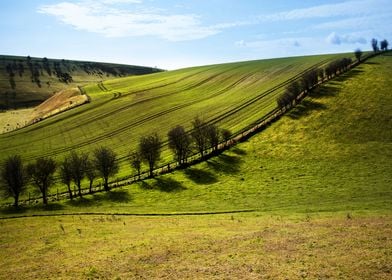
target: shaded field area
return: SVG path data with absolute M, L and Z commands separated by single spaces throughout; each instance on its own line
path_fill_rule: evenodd
M 370 216 L 357 213 L 345 213 L 298 215 L 268 215 L 264 213 L 241 214 L 208 216 L 154 217 L 82 216 L 28 218 L 0 221 L 0 279 L 41 279 L 45 278 L 78 279 L 207 279 L 328 279 L 390 279 L 392 275 L 392 217 L 388 214 L 377 214 Z

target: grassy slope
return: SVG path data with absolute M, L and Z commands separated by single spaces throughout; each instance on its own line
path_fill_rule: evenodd
M 392 194 L 390 190 L 392 169 L 390 162 L 392 133 L 390 118 L 392 104 L 389 89 L 391 79 L 389 75 L 392 65 L 392 56 L 381 56 L 373 59 L 340 78 L 328 83 L 304 100 L 302 104 L 262 133 L 239 145 L 218 157 L 187 169 L 129 186 L 110 194 L 99 194 L 85 198 L 81 201 L 67 202 L 52 206 L 59 211 L 155 213 L 160 212 L 219 211 L 246 209 L 272 210 L 293 212 L 370 210 L 390 211 Z
M 101 81 L 119 76 L 150 73 L 156 71 L 156 69 L 145 67 L 105 63 L 101 63 L 82 61 L 78 61 L 54 59 L 48 59 L 50 67 L 51 75 L 42 68 L 39 68 L 40 75 L 41 87 L 31 81 L 31 72 L 28 66 L 26 57 L 0 55 L 0 108 L 4 108 L 8 109 L 29 107 L 37 105 L 55 93 L 67 87 L 75 87 L 78 85 L 84 85 L 93 82 Z M 54 73 L 54 62 L 60 63 L 61 71 L 69 73 L 73 77 L 73 82 L 67 84 L 60 82 Z M 14 78 L 16 85 L 15 89 L 11 88 L 8 74 L 5 67 L 10 64 L 15 64 L 16 66 L 22 63 L 24 71 L 19 75 L 17 66 L 14 68 L 15 77 Z M 31 62 L 34 66 L 36 62 L 39 67 L 43 66 L 43 58 L 31 58 Z M 87 68 L 82 68 L 85 66 L 92 66 Z
M 392 274 L 391 169 L 391 98 L 390 94 L 392 57 L 375 58 L 341 78 L 329 83 L 306 99 L 301 105 L 263 132 L 219 157 L 191 168 L 110 193 L 85 198 L 83 202 L 55 204 L 51 207 L 60 212 L 152 212 L 225 210 L 245 208 L 259 208 L 255 213 L 197 216 L 153 217 L 83 216 L 27 218 L 0 221 L 0 278 L 99 278 L 220 279 L 224 278 L 243 279 L 327 279 L 390 279 Z M 39 214 L 45 212 L 34 207 Z
M 208 120 L 221 116 L 222 118 L 218 125 L 236 131 L 261 117 L 276 106 L 275 98 L 283 89 L 277 91 L 251 104 L 245 109 L 234 114 L 229 114 L 238 106 L 278 84 L 294 76 L 299 72 L 323 61 L 333 59 L 337 55 L 327 55 L 246 62 L 207 66 L 167 72 L 144 76 L 118 79 L 107 81 L 100 85 L 85 86 L 85 91 L 93 98 L 91 103 L 34 125 L 5 135 L 0 135 L 1 159 L 12 153 L 22 153 L 26 161 L 41 156 L 54 156 L 60 159 L 71 150 L 76 149 L 88 152 L 100 145 L 108 145 L 115 149 L 122 160 L 122 168 L 120 176 L 130 174 L 129 164 L 124 161 L 130 150 L 135 149 L 140 136 L 155 130 L 164 140 L 169 129 L 179 123 L 189 128 L 191 120 L 198 114 Z M 162 162 L 167 162 L 173 158 L 165 146 L 163 153 Z

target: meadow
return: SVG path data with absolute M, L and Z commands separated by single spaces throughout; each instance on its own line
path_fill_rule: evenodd
M 391 117 L 392 98 L 390 94 L 392 57 L 389 53 L 371 59 L 352 70 L 316 89 L 297 106 L 260 133 L 218 156 L 189 168 L 119 188 L 107 193 L 99 193 L 71 201 L 65 200 L 52 203 L 45 207 L 38 203 L 15 211 L 10 208 L 1 208 L 0 278 L 44 278 L 127 279 L 131 278 L 232 279 L 354 279 L 390 279 L 392 274 L 392 229 L 391 225 L 392 177 L 392 128 Z M 108 96 L 96 89 L 96 102 L 104 102 Z M 109 91 L 119 80 L 103 83 Z M 148 77 L 140 77 L 138 88 L 143 82 L 148 83 Z M 55 119 L 49 119 L 40 125 L 51 123 Z
M 234 63 L 191 68 L 140 76 L 115 79 L 85 86 L 82 90 L 91 98 L 91 103 L 25 128 L 0 136 L 1 155 L 0 160 L 11 154 L 23 154 L 23 160 L 30 161 L 38 157 L 50 156 L 60 160 L 71 150 L 90 152 L 98 146 L 109 146 L 119 155 L 121 166 L 119 177 L 130 176 L 132 172 L 127 159 L 129 152 L 136 149 L 140 137 L 156 131 L 164 143 L 162 151 L 161 165 L 174 160 L 167 146 L 167 132 L 176 125 L 182 125 L 189 130 L 193 119 L 198 116 L 209 122 L 215 122 L 219 127 L 229 129 L 234 133 L 253 123 L 276 107 L 276 98 L 284 89 L 290 79 L 300 76 L 306 70 L 312 67 L 321 66 L 338 57 L 343 57 L 345 54 L 331 55 L 302 57 Z

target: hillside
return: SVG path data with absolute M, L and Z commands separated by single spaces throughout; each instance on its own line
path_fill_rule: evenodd
M 52 59 L 32 57 L 10 56 L 0 55 L 0 110 L 5 110 L 32 107 L 38 105 L 56 92 L 66 88 L 79 86 L 116 77 L 122 77 L 132 75 L 149 74 L 160 70 L 155 68 L 127 65 L 95 62 L 66 60 L 62 59 Z
M 29 161 L 40 156 L 52 156 L 60 159 L 71 150 L 76 150 L 88 152 L 100 145 L 111 146 L 120 157 L 122 168 L 119 177 L 131 174 L 126 158 L 131 150 L 135 149 L 141 136 L 157 131 L 165 144 L 168 130 L 179 124 L 189 129 L 193 119 L 198 116 L 223 128 L 229 129 L 234 133 L 253 123 L 276 107 L 276 98 L 284 89 L 290 79 L 297 77 L 310 68 L 320 66 L 345 54 L 339 55 L 309 56 L 234 63 L 191 68 L 148 75 L 114 79 L 82 87 L 91 99 L 91 103 L 22 129 L 0 136 L 0 145 L 2 149 L 0 160 L 12 153 L 22 153 L 25 160 Z M 172 161 L 172 155 L 164 144 L 161 165 Z
M 234 278 L 259 279 L 390 279 L 392 271 L 391 207 L 392 193 L 392 121 L 392 97 L 390 93 L 392 58 L 391 54 L 375 57 L 336 79 L 325 84 L 303 100 L 301 104 L 261 133 L 216 157 L 192 167 L 122 188 L 72 201 L 60 201 L 45 208 L 39 205 L 22 208 L 18 213 L 3 208 L 1 216 L 43 214 L 62 216 L 35 217 L 1 220 L 0 273 L 6 279 L 16 274 L 22 278 L 108 278 L 127 279 L 132 278 L 151 279 L 155 278 L 208 279 Z M 175 213 L 218 213 L 225 211 L 230 213 L 213 215 L 149 216 L 144 214 Z M 142 216 L 119 215 L 136 213 Z M 251 211 L 246 213 L 234 212 L 242 210 Z

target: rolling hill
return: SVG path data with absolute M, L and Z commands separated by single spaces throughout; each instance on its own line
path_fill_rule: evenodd
M 348 56 L 341 54 L 276 59 L 233 63 L 190 68 L 147 75 L 114 79 L 85 86 L 83 90 L 91 99 L 90 103 L 22 129 L 0 136 L 1 155 L 0 160 L 11 154 L 22 153 L 25 160 L 30 161 L 38 157 L 51 156 L 60 159 L 71 150 L 76 150 L 88 152 L 101 145 L 111 146 L 119 156 L 122 167 L 120 176 L 129 175 L 131 171 L 126 159 L 130 151 L 136 149 L 140 137 L 152 132 L 157 132 L 166 144 L 166 135 L 169 129 L 179 124 L 189 129 L 192 120 L 197 116 L 214 123 L 235 133 L 252 124 L 276 107 L 276 98 L 284 89 L 288 82 L 297 77 L 310 68 L 319 67 L 339 57 Z M 172 162 L 172 155 L 164 144 L 161 164 Z
M 0 110 L 5 110 L 32 107 L 38 105 L 56 92 L 66 88 L 80 86 L 96 81 L 100 81 L 116 77 L 122 77 L 132 75 L 146 74 L 161 71 L 158 69 L 147 67 L 117 64 L 95 62 L 66 60 L 62 59 L 54 59 L 31 57 L 12 56 L 0 55 Z
M 218 156 L 184 170 L 180 170 L 106 193 L 100 193 L 72 201 L 59 201 L 48 206 L 32 205 L 17 212 L 2 208 L 1 217 L 41 215 L 47 216 L 0 220 L 0 264 L 0 274 L 7 278 L 16 275 L 31 278 L 142 278 L 219 279 L 223 278 L 248 279 L 325 279 L 390 279 L 392 271 L 391 207 L 392 193 L 392 127 L 391 116 L 392 108 L 391 83 L 392 57 L 389 53 L 371 59 L 352 70 L 316 89 L 297 106 L 262 132 Z M 109 98 L 96 89 L 97 100 Z

